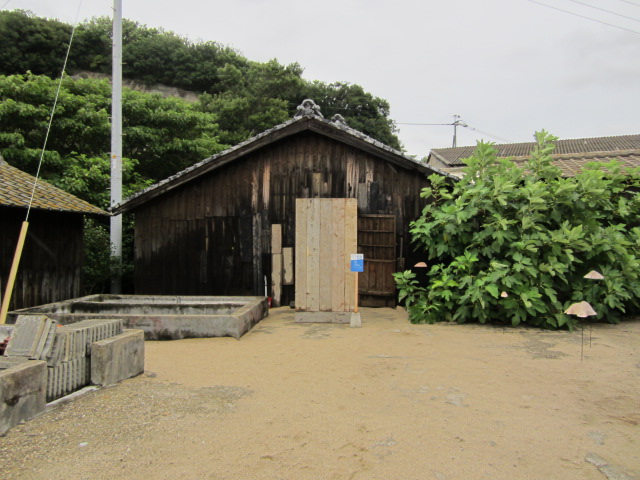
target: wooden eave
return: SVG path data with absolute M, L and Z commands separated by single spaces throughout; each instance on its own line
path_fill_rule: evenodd
M 222 152 L 204 160 L 135 194 L 111 209 L 114 215 L 122 214 L 131 210 L 187 183 L 277 141 L 304 131 L 312 131 L 354 147 L 383 159 L 403 169 L 412 170 L 425 174 L 437 173 L 455 180 L 459 179 L 444 171 L 406 157 L 389 147 L 351 128 L 336 125 L 327 120 L 310 116 L 298 117 L 264 132 Z

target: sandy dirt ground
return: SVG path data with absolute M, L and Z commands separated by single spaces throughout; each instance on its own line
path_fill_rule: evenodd
M 402 309 L 362 309 L 363 328 L 326 324 L 295 324 L 293 310 L 280 307 L 240 340 L 228 338 L 146 342 L 146 374 L 87 394 L 11 430 L 0 442 L 0 479 L 438 479 L 542 479 L 621 480 L 640 479 L 640 320 L 593 327 L 590 347 L 588 327 L 585 331 L 584 358 L 581 362 L 581 332 L 554 332 L 473 325 L 411 325 Z

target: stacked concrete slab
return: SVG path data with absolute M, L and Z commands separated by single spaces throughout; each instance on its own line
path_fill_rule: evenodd
M 44 410 L 47 401 L 58 399 L 91 383 L 104 386 L 138 375 L 144 371 L 144 334 L 142 330 L 124 330 L 122 319 L 92 319 L 65 326 L 59 326 L 44 315 L 23 315 L 18 317 L 14 326 L 3 326 L 0 330 L 0 339 L 10 338 L 4 356 L 0 356 L 0 435 L 19 422 L 32 418 Z
M 40 360 L 46 358 L 48 352 L 51 348 L 56 331 L 56 326 L 55 322 L 44 315 L 23 315 L 18 318 L 12 332 L 11 338 L 8 344 L 5 352 L 5 356 L 12 357 L 23 357 L 34 360 Z
M 47 366 L 47 376 L 46 399 L 50 401 L 61 397 L 91 383 L 91 345 L 122 334 L 124 321 L 120 319 L 85 320 L 68 326 L 57 326 L 55 322 L 44 315 L 20 315 L 11 332 L 11 337 L 4 356 L 0 361 L 0 370 L 28 360 L 44 360 Z
M 46 359 L 48 367 L 47 400 L 50 401 L 61 397 L 89 384 L 91 379 L 91 365 L 89 356 L 91 352 L 91 343 L 107 339 L 121 334 L 123 330 L 123 319 L 111 319 L 109 320 L 86 320 L 67 326 L 57 327 L 51 349 L 47 353 Z

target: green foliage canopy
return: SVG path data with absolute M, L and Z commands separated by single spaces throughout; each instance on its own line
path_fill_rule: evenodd
M 165 99 L 160 96 L 125 89 L 123 97 L 123 194 L 129 195 L 151 183 L 167 177 L 224 148 L 217 140 L 218 128 L 213 115 L 199 111 L 197 106 L 176 98 Z M 104 209 L 109 205 L 111 88 L 107 80 L 85 79 L 74 80 L 68 77 L 63 80 L 43 164 L 42 177 L 57 186 Z M 0 152 L 9 163 L 26 172 L 35 174 L 56 92 L 58 81 L 42 75 L 27 75 L 0 76 Z
M 429 256 L 428 285 L 420 285 L 414 273 L 407 271 L 395 274 L 400 293 L 414 322 L 454 321 L 461 323 L 470 321 L 510 323 L 515 326 L 522 322 L 547 328 L 574 327 L 578 320 L 563 313 L 573 303 L 585 300 L 593 306 L 601 320 L 617 323 L 624 314 L 637 311 L 640 304 L 639 256 L 640 252 L 640 170 L 624 171 L 616 160 L 606 164 L 588 164 L 586 169 L 575 177 L 563 178 L 559 169 L 553 165 L 551 156 L 556 138 L 543 131 L 536 134 L 537 145 L 530 158 L 521 168 L 508 159 L 497 160 L 495 149 L 488 143 L 479 143 L 472 157 L 466 160 L 463 179 L 451 187 L 440 175 L 431 175 L 432 187 L 424 189 L 421 195 L 430 200 L 421 217 L 411 224 L 412 240 Z M 600 281 L 585 279 L 584 275 L 592 270 L 600 271 L 605 278 Z
M 199 108 L 201 112 L 214 113 L 219 121 L 221 143 L 233 145 L 289 119 L 304 98 L 314 98 L 327 118 L 339 112 L 350 126 L 396 149 L 401 148 L 393 122 L 389 118 L 389 103 L 366 92 L 361 86 L 344 83 L 311 82 L 302 78 L 303 68 L 298 64 L 282 65 L 274 59 L 264 63 L 249 61 L 233 48 L 214 42 L 194 42 L 162 29 L 151 28 L 123 18 L 123 74 L 125 78 L 136 80 L 149 85 L 162 84 L 195 92 L 202 95 Z M 57 21 L 39 18 L 26 11 L 0 11 L 0 74 L 8 75 L 32 73 L 57 78 L 60 73 L 72 26 Z M 71 74 L 86 71 L 109 75 L 111 71 L 111 18 L 101 17 L 79 25 L 76 31 L 67 69 Z

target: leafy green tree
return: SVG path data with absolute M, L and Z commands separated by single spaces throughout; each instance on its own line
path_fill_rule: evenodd
M 197 106 L 176 98 L 165 99 L 160 96 L 125 89 L 123 97 L 123 156 L 124 194 L 130 194 L 154 181 L 163 179 L 225 148 L 217 140 L 218 128 L 213 115 L 198 111 Z M 44 159 L 43 177 L 58 186 L 103 208 L 108 207 L 109 163 L 111 90 L 107 80 L 65 78 L 62 83 L 60 93 Z M 0 151 L 9 163 L 29 173 L 35 174 L 46 132 L 58 82 L 47 77 L 28 74 L 11 76 L 0 76 Z
M 430 201 L 420 218 L 411 224 L 414 242 L 429 255 L 431 267 L 428 272 L 428 285 L 420 285 L 411 270 L 395 274 L 401 300 L 405 300 L 412 322 L 454 321 L 507 322 L 516 325 L 522 322 L 549 328 L 574 327 L 578 320 L 563 313 L 570 304 L 585 300 L 598 312 L 598 319 L 616 323 L 626 314 L 637 311 L 640 306 L 640 279 L 638 275 L 640 248 L 640 169 L 623 170 L 619 163 L 591 164 L 574 178 L 562 178 L 560 170 L 551 163 L 555 137 L 541 131 L 536 136 L 538 143 L 530 159 L 521 168 L 509 160 L 498 160 L 491 144 L 480 142 L 472 157 L 466 160 L 463 179 L 450 187 L 442 176 L 430 176 L 433 187 L 422 190 L 422 196 Z M 601 282 L 583 278 L 590 270 L 597 270 L 606 277 Z
M 394 122 L 389 118 L 390 112 L 390 107 L 388 102 L 367 92 L 359 85 L 339 82 L 328 84 L 318 81 L 306 83 L 303 93 L 304 97 L 314 99 L 321 108 L 324 116 L 329 118 L 336 114 L 342 115 L 349 126 L 370 136 L 393 148 L 401 150 L 402 146 L 396 134 L 396 128 Z
M 365 91 L 361 86 L 344 83 L 311 82 L 302 78 L 303 69 L 299 64 L 281 65 L 275 60 L 263 63 L 249 61 L 232 48 L 213 42 L 194 43 L 172 32 L 147 27 L 124 18 L 123 23 L 123 77 L 149 84 L 158 83 L 202 93 L 199 111 L 217 114 L 222 132 L 221 141 L 227 144 L 235 144 L 289 119 L 304 98 L 313 98 L 321 107 L 326 118 L 338 113 L 344 116 L 349 125 L 394 148 L 401 149 L 393 121 L 389 118 L 390 110 L 388 102 Z M 0 12 L 0 39 L 4 48 L 0 52 L 0 74 L 24 74 L 29 72 L 58 78 L 72 26 L 57 21 L 38 18 L 27 12 Z M 67 69 L 72 74 L 82 70 L 110 75 L 111 69 L 111 18 L 101 17 L 79 25 L 76 31 Z
M 0 12 L 0 65 L 0 73 L 10 74 L 31 72 L 49 76 L 59 76 L 61 71 L 68 46 L 71 30 L 71 26 L 55 20 L 48 20 L 34 16 L 31 12 L 17 10 L 12 12 L 4 11 Z
M 220 70 L 220 79 L 226 90 L 216 95 L 207 94 L 201 95 L 201 107 L 203 111 L 213 112 L 217 116 L 220 127 L 225 132 L 221 139 L 226 143 L 235 144 L 285 121 L 290 119 L 299 101 L 303 87 L 302 68 L 296 63 L 285 66 L 280 65 L 275 59 L 265 63 L 252 62 L 246 72 L 230 63 Z

